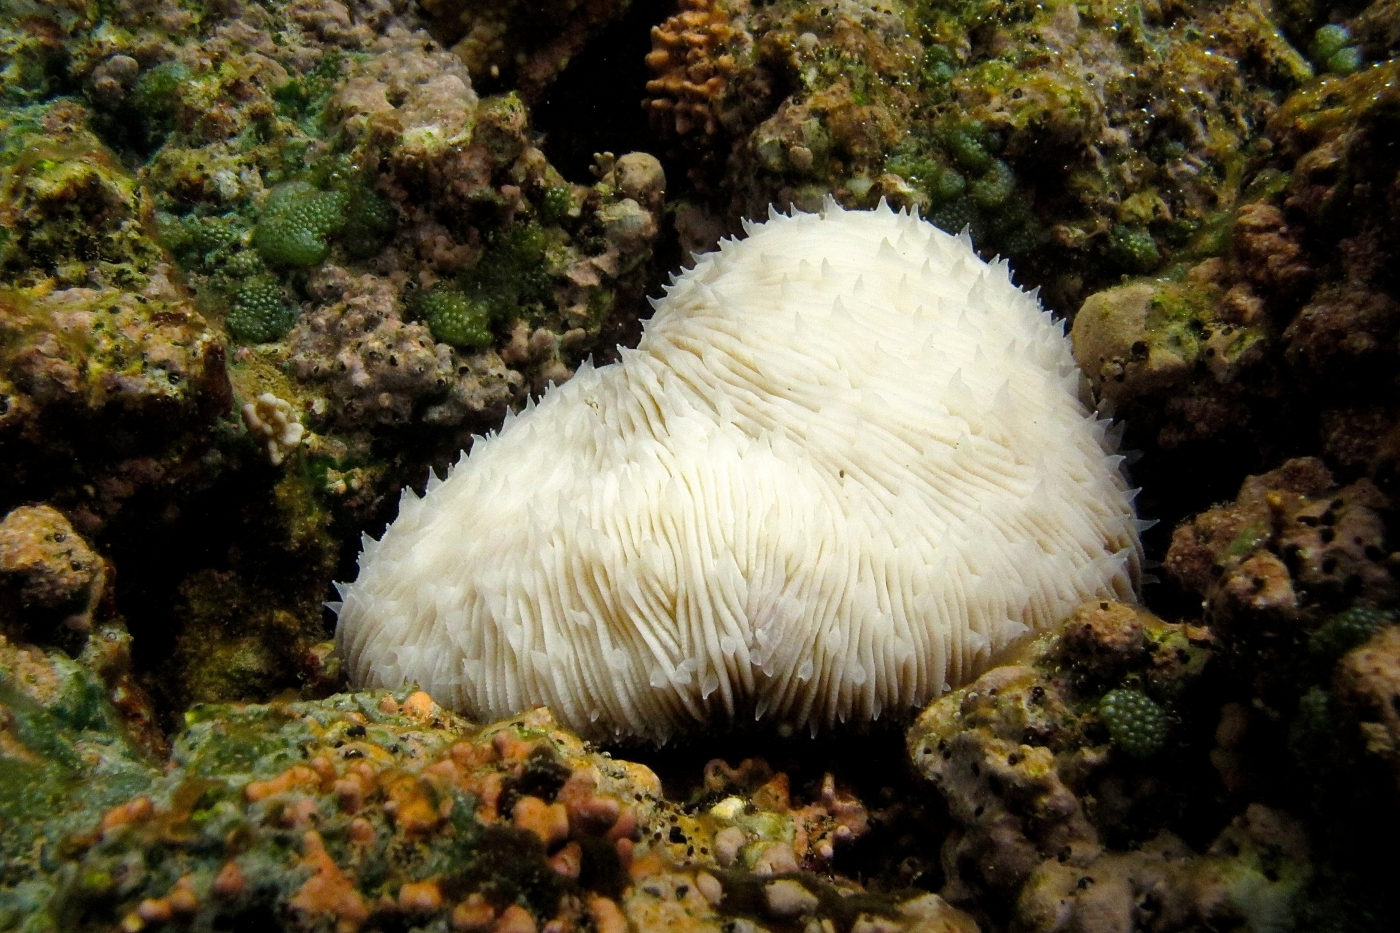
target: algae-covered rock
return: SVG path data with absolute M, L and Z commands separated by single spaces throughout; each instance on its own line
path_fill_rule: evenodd
M 1184 751 L 1201 743 L 1202 679 L 1212 653 L 1212 635 L 1204 628 L 1166 623 L 1141 610 L 1106 601 L 1084 606 L 1067 622 L 1063 634 L 1045 636 L 1032 643 L 1014 663 L 991 670 L 969 686 L 943 696 L 922 713 L 906 737 L 913 763 L 946 800 L 955 828 L 944 843 L 945 894 L 958 904 L 977 900 L 987 910 L 988 898 L 1014 899 L 1043 862 L 1089 867 L 1112 843 L 1147 840 L 1202 803 L 1191 798 L 1189 784 L 1200 777 Z M 1157 708 L 1150 743 L 1141 730 L 1115 721 L 1124 696 Z
M 10 285 L 33 285 L 50 278 L 69 286 L 100 285 L 137 289 L 144 287 L 165 255 L 155 239 L 152 197 L 89 128 L 89 111 L 73 100 L 60 100 L 50 103 L 0 111 L 0 230 L 0 268 Z
M 49 506 L 24 506 L 9 512 L 0 523 L 0 630 L 12 627 L 30 631 L 31 640 L 51 635 L 56 623 L 75 629 L 91 628 L 93 614 L 105 588 L 106 570 L 104 563 L 61 513 Z
M 1165 394 L 1185 383 L 1200 369 L 1220 384 L 1236 380 L 1263 356 L 1270 332 L 1258 322 L 1231 321 L 1217 311 L 1223 294 L 1211 281 L 1179 281 L 1137 282 L 1096 293 L 1086 300 L 1076 317 L 1071 333 L 1076 360 L 1091 380 L 1098 396 L 1119 411 L 1139 395 Z
M 1270 794 L 1312 817 L 1315 856 L 1327 869 L 1307 895 L 1308 922 L 1331 915 L 1338 928 L 1382 929 L 1395 903 L 1361 841 L 1400 824 L 1400 796 L 1395 783 L 1392 718 L 1382 699 L 1393 687 L 1397 584 L 1390 532 L 1394 510 L 1390 499 L 1368 478 L 1340 486 L 1319 459 L 1309 458 L 1289 461 L 1276 470 L 1248 478 L 1234 501 L 1199 514 L 1176 528 L 1164 566 L 1170 576 L 1202 602 L 1238 699 L 1223 708 L 1211 757 L 1225 784 L 1238 792 Z
M 222 342 L 186 297 L 173 290 L 163 274 L 142 292 L 107 287 L 0 289 L 0 389 L 4 394 L 0 420 L 0 447 L 6 454 L 8 475 L 0 503 L 58 497 L 84 533 L 100 529 L 139 491 L 156 487 L 174 493 L 176 485 L 207 472 L 198 459 L 208 448 L 207 426 L 228 406 L 230 395 Z
M 1020 930 L 1182 931 L 1217 925 L 1262 930 L 1290 928 L 1303 914 L 1313 868 L 1306 833 L 1298 818 L 1254 804 L 1227 822 L 1199 790 L 1210 782 L 1194 760 L 1210 737 L 1212 636 L 1205 628 L 1167 624 L 1143 611 L 1110 602 L 1083 606 L 1059 635 L 1042 636 L 1013 664 L 993 669 L 972 684 L 935 701 L 908 732 L 908 746 L 916 766 L 948 804 L 955 828 L 944 843 L 945 895 L 955 904 L 974 904 L 997 924 Z M 1215 841 L 1193 847 L 1182 839 L 1204 819 L 1221 821 Z
M 159 773 L 159 766 L 125 736 L 119 718 L 107 701 L 105 687 L 93 673 L 60 653 L 15 645 L 0 635 L 0 928 L 37 930 L 57 928 L 52 922 L 34 921 L 44 910 L 53 886 L 39 877 L 55 863 L 66 837 L 90 831 L 105 810 L 142 791 Z
M 1297 453 L 1315 453 L 1346 478 L 1383 470 L 1382 440 L 1395 424 L 1395 368 L 1400 318 L 1392 274 L 1394 201 L 1394 183 L 1400 165 L 1387 142 L 1396 132 L 1395 61 L 1385 61 L 1347 75 L 1329 75 L 1298 85 L 1250 131 L 1259 142 L 1256 155 L 1240 165 L 1240 188 L 1180 255 L 1195 265 L 1169 264 L 1149 278 L 1103 289 L 1084 299 L 1073 326 L 1076 357 L 1092 380 L 1099 399 L 1128 422 L 1126 443 L 1149 453 L 1138 479 L 1150 485 L 1180 475 L 1202 476 L 1212 487 L 1208 498 L 1226 498 L 1247 474 L 1266 472 Z M 1166 516 L 1173 520 L 1206 505 L 1201 498 L 1182 509 L 1180 487 L 1171 489 Z
M 1313 67 L 1289 42 L 1268 6 L 1246 1 L 1220 5 L 1128 8 L 1081 2 L 1034 6 L 998 3 L 753 3 L 694 0 L 653 32 L 647 107 L 655 131 L 688 168 L 689 192 L 730 224 L 764 210 L 769 203 L 812 210 L 829 191 L 847 206 L 872 206 L 880 197 L 919 211 L 950 232 L 969 225 L 978 248 L 1012 257 L 1021 276 L 1044 287 L 1050 305 L 1070 313 L 1086 294 L 1127 274 L 1159 273 L 1179 262 L 1217 255 L 1255 164 L 1266 154 L 1264 123 L 1280 100 L 1313 76 Z
M 1163 833 L 1131 852 L 1108 852 L 1084 866 L 1053 860 L 1040 865 L 1017 899 L 1016 914 L 1021 930 L 1075 929 L 1107 933 L 1147 928 L 1164 931 L 1187 930 L 1219 925 L 1259 931 L 1289 929 L 1297 924 L 1300 896 L 1313 873 L 1303 824 L 1284 813 L 1255 804 L 1231 822 L 1203 853 L 1198 853 L 1171 833 Z
M 1168 573 L 1190 591 L 1204 598 L 1212 627 L 1260 695 L 1272 698 L 1297 696 L 1300 684 L 1326 675 L 1337 655 L 1326 646 L 1343 637 L 1342 627 L 1333 622 L 1360 597 L 1359 606 L 1387 605 L 1397 597 L 1395 562 L 1386 529 L 1393 508 L 1389 498 L 1366 478 L 1340 487 L 1318 459 L 1291 460 L 1276 470 L 1247 479 L 1234 502 L 1204 512 L 1176 528 L 1164 565 Z
M 685 811 L 664 799 L 657 777 L 644 767 L 598 754 L 558 727 L 544 709 L 481 729 L 438 707 L 422 692 L 345 694 L 315 703 L 196 707 L 189 712 L 166 771 L 134 765 L 87 793 L 50 781 L 43 797 L 7 811 L 6 844 L 42 837 L 45 857 L 12 861 L 0 882 L 0 917 L 27 930 L 140 929 L 169 922 L 214 929 L 255 915 L 282 928 L 358 930 L 405 923 L 433 929 L 621 930 L 675 925 L 719 932 L 746 915 L 780 922 L 798 914 L 870 930 L 974 933 L 975 924 L 932 894 L 874 897 L 786 866 L 723 869 L 716 856 L 718 827 L 752 823 L 755 841 L 791 850 L 793 827 L 819 825 L 813 814 L 799 816 L 771 793 L 729 805 L 724 819 Z M 0 746 L 0 764 L 19 753 Z

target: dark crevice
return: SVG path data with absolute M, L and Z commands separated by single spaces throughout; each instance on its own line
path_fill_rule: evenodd
M 543 150 L 550 161 L 571 183 L 591 184 L 594 180 L 590 172 L 594 153 L 607 151 L 620 155 L 634 151 L 656 152 L 658 148 L 648 126 L 642 103 L 649 74 L 644 60 L 651 47 L 651 29 L 676 11 L 676 0 L 636 0 L 622 18 L 609 25 L 576 56 L 543 95 L 532 111 L 534 127 L 544 134 Z

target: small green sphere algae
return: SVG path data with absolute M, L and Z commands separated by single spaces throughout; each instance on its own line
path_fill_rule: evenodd
M 191 74 L 187 66 L 177 61 L 166 61 L 150 68 L 141 74 L 132 87 L 129 103 L 131 117 L 138 135 L 135 141 L 150 147 L 156 146 L 172 128 L 175 114 L 180 98 L 181 88 L 190 80 Z
M 1309 47 L 1309 55 L 1318 65 L 1320 70 L 1337 75 L 1348 75 L 1358 70 L 1364 62 L 1360 50 L 1351 44 L 1352 38 L 1349 28 L 1340 24 L 1328 24 L 1317 30 Z
M 1140 228 L 1118 225 L 1110 232 L 1108 252 L 1110 261 L 1131 274 L 1145 274 L 1151 272 L 1161 264 L 1162 258 L 1154 238 L 1148 231 Z
M 1315 630 L 1309 637 L 1308 652 L 1317 663 L 1328 669 L 1345 654 L 1367 642 L 1381 628 L 1396 621 L 1395 613 L 1364 606 L 1354 606 L 1335 615 Z
M 284 300 L 279 285 L 270 278 L 257 278 L 246 283 L 234 293 L 226 322 L 230 334 L 237 342 L 251 344 L 275 341 L 284 336 L 295 322 L 297 311 Z
M 1121 688 L 1109 692 L 1100 701 L 1098 708 L 1099 715 L 1109 732 L 1113 745 L 1131 757 L 1141 759 L 1154 755 L 1163 747 L 1168 729 L 1166 712 L 1141 690 Z
M 944 149 L 959 167 L 974 174 L 980 174 L 989 168 L 993 160 L 992 156 L 988 151 L 987 140 L 983 124 L 979 121 L 967 119 L 950 122 L 940 127 L 937 135 Z
M 321 191 L 306 181 L 294 181 L 277 186 L 269 193 L 253 235 L 253 243 L 266 261 L 277 266 L 306 267 L 317 265 L 325 260 L 329 250 L 328 237 L 345 227 L 348 195 L 341 191 Z
M 397 218 L 392 206 L 363 183 L 355 183 L 345 187 L 344 227 L 339 234 L 339 240 L 348 254 L 354 259 L 366 259 L 379 253 L 387 244 L 396 228 Z
M 438 284 L 416 296 L 411 303 L 415 315 L 427 323 L 435 339 L 459 348 L 478 350 L 490 345 L 493 339 L 490 327 L 491 321 L 489 311 L 481 301 L 470 298 L 457 288 L 446 284 Z
M 981 177 L 971 183 L 968 190 L 969 196 L 978 207 L 989 210 L 1002 206 L 1014 193 L 1016 181 L 1013 171 L 1006 163 L 998 159 L 992 161 L 987 170 Z

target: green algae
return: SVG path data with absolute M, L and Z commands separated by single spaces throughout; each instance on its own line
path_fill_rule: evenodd
M 231 338 L 242 343 L 264 343 L 278 340 L 286 334 L 297 318 L 297 309 L 285 300 L 282 289 L 272 278 L 261 277 L 249 279 L 233 294 L 226 322 Z
M 13 743 L 0 757 L 0 925 L 8 912 L 4 889 L 21 879 L 34 858 L 52 858 L 64 835 L 94 821 L 103 808 L 126 798 L 147 783 L 158 771 L 123 734 L 118 716 L 107 701 L 105 688 L 90 672 L 57 651 L 37 662 L 52 672 L 50 692 L 41 704 L 24 686 L 0 672 L 0 714 L 6 723 L 5 734 Z
M 1368 641 L 1382 628 L 1397 623 L 1397 614 L 1393 611 L 1384 611 L 1368 606 L 1353 606 L 1331 617 L 1309 634 L 1307 647 L 1308 653 L 1325 678 L 1335 664 L 1342 656 Z
M 1132 758 L 1148 758 L 1160 751 L 1167 737 L 1168 723 L 1165 711 L 1142 691 L 1128 688 L 1119 688 L 1108 693 L 1099 702 L 1098 711 L 1114 745 Z
M 375 256 L 388 244 L 397 227 L 397 216 L 392 206 L 369 187 L 365 182 L 355 179 L 340 183 L 337 188 L 345 197 L 344 222 L 337 239 L 351 258 L 361 260 Z
M 9 234 L 0 245 L 0 269 L 10 274 L 13 283 L 28 284 L 50 275 L 75 284 L 89 284 L 93 278 L 123 287 L 141 287 L 165 255 L 152 235 L 150 200 L 131 174 L 96 136 L 80 124 L 86 112 L 69 103 L 56 103 L 0 114 L 0 224 Z M 63 123 L 64 132 L 54 133 L 53 123 Z
M 141 131 L 140 144 L 148 151 L 157 147 L 173 129 L 183 90 L 191 80 L 191 71 L 184 63 L 177 61 L 166 61 L 143 71 L 132 87 L 128 104 L 128 116 L 135 120 Z
M 341 192 L 319 190 L 308 182 L 294 180 L 275 187 L 268 195 L 253 234 L 253 244 L 266 261 L 278 266 L 303 267 L 317 265 L 325 259 L 329 251 L 328 238 L 342 229 L 346 223 L 345 212 L 348 196 Z
M 471 269 L 452 280 L 412 295 L 407 302 L 411 314 L 427 323 L 436 340 L 468 350 L 480 350 L 494 342 L 493 329 L 517 319 L 542 319 L 553 306 L 553 241 L 544 228 L 527 220 L 496 229 L 488 233 L 481 257 Z M 606 310 L 607 298 L 596 293 L 589 297 L 590 310 Z
M 427 323 L 436 340 L 464 349 L 479 350 L 491 344 L 493 337 L 491 330 L 492 317 L 490 309 L 484 302 L 470 298 L 454 285 L 440 283 L 413 296 L 409 304 L 412 313 Z
M 1329 24 L 1319 28 L 1314 34 L 1308 49 L 1309 56 L 1317 63 L 1323 72 L 1344 76 L 1357 72 L 1363 63 L 1362 55 L 1359 49 L 1351 43 L 1352 38 L 1349 28 L 1340 24 Z

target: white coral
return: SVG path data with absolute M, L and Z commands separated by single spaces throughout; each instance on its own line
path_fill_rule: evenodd
M 280 465 L 289 453 L 303 442 L 305 430 L 295 414 L 290 403 L 271 393 L 263 393 L 253 402 L 246 403 L 242 409 L 243 418 L 250 433 L 263 444 L 270 463 L 275 466 Z
M 583 733 L 665 737 L 679 729 L 747 715 L 812 726 L 916 706 L 975 676 L 1016 639 L 1056 623 L 1087 597 L 1131 597 L 1140 554 L 1131 499 L 1104 428 L 1087 410 L 1063 328 L 1010 281 L 1007 265 L 982 263 L 968 241 L 891 210 L 845 211 L 830 202 L 821 214 L 774 217 L 699 261 L 668 289 L 637 350 L 624 350 L 619 364 L 581 371 L 472 451 L 421 500 L 409 492 L 381 543 L 367 539 L 356 582 L 342 588 L 338 642 L 356 684 L 381 686 L 416 680 L 443 704 L 489 720 L 541 703 Z

